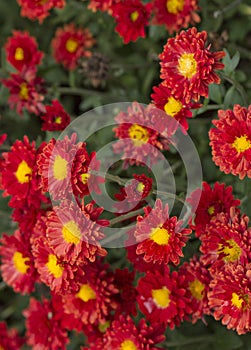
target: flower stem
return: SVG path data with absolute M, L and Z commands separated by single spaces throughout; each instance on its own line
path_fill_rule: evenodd
M 243 0 L 236 0 L 230 3 L 230 4 L 219 10 L 217 10 L 213 13 L 213 17 L 216 18 L 217 18 L 225 13 L 230 11 L 233 10 L 233 9 L 241 4 Z
M 134 211 L 131 211 L 123 215 L 121 215 L 115 218 L 110 220 L 110 226 L 112 226 L 118 223 L 131 218 L 135 216 L 139 215 L 143 213 L 143 208 L 141 208 Z
M 59 86 L 61 87 L 56 87 L 53 92 L 57 92 L 61 95 L 65 94 L 66 95 L 75 95 L 79 96 L 92 95 L 98 94 L 99 95 L 103 95 L 107 93 L 105 92 L 94 90 L 81 88 L 71 87 L 65 87 Z

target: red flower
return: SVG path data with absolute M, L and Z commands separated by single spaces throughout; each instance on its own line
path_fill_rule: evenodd
M 190 24 L 194 24 L 200 22 L 200 16 L 194 11 L 198 11 L 198 0 L 153 0 L 153 11 L 154 13 L 153 24 L 164 24 L 171 35 L 175 30 L 176 32 L 183 28 L 187 28 Z
M 23 294 L 31 293 L 34 289 L 34 285 L 37 279 L 37 275 L 36 271 L 34 267 L 34 259 L 31 253 L 31 248 L 29 240 L 25 235 L 21 233 L 17 230 L 13 235 L 9 236 L 4 234 L 1 240 L 2 246 L 0 246 L 1 263 L 1 270 L 2 276 L 4 281 L 13 288 L 15 292 Z
M 89 29 L 76 28 L 74 24 L 72 23 L 64 26 L 64 28 L 58 28 L 55 34 L 55 36 L 51 43 L 53 51 L 53 55 L 56 61 L 61 64 L 67 69 L 72 70 L 76 68 L 78 63 L 78 60 L 83 57 L 90 57 L 91 53 L 88 49 L 92 47 L 95 42 L 89 30 Z
M 18 114 L 22 115 L 23 109 L 27 109 L 28 112 L 38 115 L 45 112 L 45 108 L 43 103 L 45 91 L 43 87 L 43 80 L 36 76 L 36 69 L 33 65 L 33 67 L 25 67 L 21 72 L 17 73 L 11 73 L 11 76 L 7 79 L 3 79 L 2 82 L 10 91 L 10 95 L 8 100 L 11 109 L 16 109 Z
M 49 11 L 53 8 L 63 8 L 65 5 L 65 1 L 63 0 L 17 0 L 18 3 L 21 7 L 21 16 L 26 17 L 32 20 L 38 20 L 40 24 L 42 23 L 45 18 L 49 16 Z
M 169 38 L 160 56 L 161 62 L 161 78 L 165 80 L 165 84 L 178 99 L 183 98 L 186 103 L 189 103 L 191 99 L 198 101 L 201 96 L 208 97 L 208 85 L 213 83 L 220 84 L 220 78 L 216 75 L 215 70 L 223 69 L 224 65 L 218 61 L 226 55 L 223 51 L 212 53 L 205 46 L 207 35 L 206 31 L 201 32 L 197 32 L 197 28 L 193 27 L 186 31 L 183 31 L 173 38 Z
M 210 284 L 211 291 L 208 292 L 209 305 L 213 310 L 213 315 L 217 321 L 221 319 L 222 324 L 227 326 L 228 329 L 236 330 L 238 334 L 244 334 L 251 331 L 251 314 L 250 310 L 251 300 L 251 288 L 250 271 L 251 267 L 250 264 L 244 266 L 240 264 L 231 263 L 224 266 L 222 270 L 215 274 Z
M 42 115 L 41 118 L 43 121 L 42 126 L 42 130 L 49 131 L 63 130 L 68 126 L 70 122 L 70 118 L 69 114 L 65 111 L 63 107 L 59 102 L 58 100 L 53 100 L 52 102 L 52 106 L 45 106 L 46 110 L 46 114 Z
M 153 88 L 154 93 L 151 96 L 156 107 L 161 109 L 165 111 L 167 115 L 174 118 L 183 126 L 186 131 L 188 128 L 187 118 L 192 118 L 192 113 L 191 109 L 195 109 L 200 107 L 200 104 L 191 102 L 187 103 L 184 98 L 185 97 L 177 98 L 172 94 L 172 89 L 166 86 L 165 81 L 158 86 Z
M 140 242 L 137 247 L 137 254 L 144 254 L 144 260 L 147 262 L 152 261 L 159 264 L 167 264 L 171 262 L 177 266 L 181 260 L 178 258 L 183 256 L 182 249 L 185 245 L 189 237 L 188 236 L 192 231 L 189 229 L 181 228 L 182 221 L 178 221 L 176 216 L 169 218 L 169 208 L 167 203 L 165 207 L 163 207 L 162 202 L 158 199 L 155 204 L 155 209 L 151 210 L 150 206 L 145 208 L 145 217 L 138 216 L 136 229 L 134 234 L 137 242 Z
M 111 7 L 112 15 L 115 18 L 117 25 L 115 29 L 120 35 L 122 37 L 125 44 L 129 43 L 131 41 L 136 41 L 140 37 L 144 37 L 146 36 L 145 32 L 145 28 L 148 24 L 151 12 L 152 5 L 148 4 L 144 5 L 140 0 L 129 0 L 115 4 Z
M 106 12 L 112 13 L 112 12 L 111 8 L 113 4 L 118 2 L 121 0 L 90 0 L 88 6 L 88 8 L 95 12 L 98 10 L 105 12 L 108 11 Z
M 138 243 L 137 245 L 135 241 L 134 245 L 131 237 L 129 242 L 133 245 L 131 245 L 126 247 L 127 253 L 127 258 L 133 265 L 134 269 L 135 269 L 141 272 L 145 272 L 150 271 L 156 268 L 156 264 L 152 261 L 146 262 L 144 259 L 143 255 L 138 255 L 137 253 L 137 249 Z
M 7 326 L 5 322 L 0 322 L 0 349 L 7 350 L 20 350 L 24 342 L 24 339 L 23 339 L 18 336 L 18 332 L 15 328 L 9 329 L 7 329 Z
M 203 182 L 203 189 L 197 189 L 192 193 L 190 198 L 187 201 L 191 204 L 193 212 L 195 213 L 191 227 L 195 232 L 196 236 L 199 237 L 203 233 L 205 229 L 207 224 L 219 213 L 230 213 L 230 208 L 240 205 L 240 200 L 234 198 L 232 191 L 232 187 L 226 185 L 222 183 L 216 182 L 212 189 L 207 182 Z
M 66 345 L 69 341 L 66 330 L 62 326 L 62 321 L 57 312 L 53 304 L 53 299 L 52 302 L 45 299 L 41 302 L 31 297 L 29 307 L 22 313 L 26 318 L 26 330 L 27 344 L 31 346 L 35 350 L 48 350 L 46 349 L 55 350 L 62 350 L 66 349 Z
M 38 50 L 37 42 L 35 38 L 29 35 L 27 31 L 22 32 L 13 30 L 13 36 L 9 38 L 5 46 L 6 53 L 7 59 L 17 70 L 21 71 L 26 66 L 32 66 L 39 65 L 44 54 Z
M 209 288 L 210 276 L 209 271 L 198 257 L 194 256 L 189 262 L 185 262 L 180 268 L 178 272 L 180 276 L 184 276 L 185 281 L 183 285 L 186 291 L 186 295 L 188 299 L 191 310 L 192 323 L 196 323 L 198 319 L 203 319 L 204 315 L 210 315 L 210 310 L 208 304 L 208 298 L 207 296 Z
M 209 132 L 210 144 L 212 148 L 213 161 L 221 168 L 219 169 L 227 174 L 231 173 L 234 175 L 239 175 L 240 180 L 247 176 L 251 179 L 251 168 L 250 164 L 251 160 L 251 105 L 247 108 L 235 104 L 233 110 L 219 110 L 218 113 L 219 120 L 214 120 L 212 121 L 216 128 L 211 129 Z
M 210 268 L 211 272 L 217 271 L 225 265 L 233 262 L 245 264 L 250 261 L 251 255 L 250 251 L 251 237 L 251 228 L 248 227 L 249 218 L 245 215 L 236 214 L 233 207 L 230 211 L 230 214 L 220 213 L 213 219 L 210 222 L 207 226 L 205 232 L 200 237 L 202 243 L 200 249 L 203 254 L 201 258 L 204 263 L 212 265 Z
M 169 268 L 166 266 L 162 269 L 147 272 L 145 276 L 139 279 L 137 289 L 138 293 L 138 297 L 137 299 L 140 309 L 146 317 L 151 323 L 163 323 L 173 329 L 175 325 L 179 326 L 181 321 L 188 318 L 187 315 L 191 313 L 191 309 L 188 302 L 185 288 L 182 284 L 184 283 L 184 277 L 179 275 L 176 270 L 170 273 Z

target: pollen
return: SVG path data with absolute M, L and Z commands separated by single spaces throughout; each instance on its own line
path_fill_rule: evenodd
M 242 135 L 244 136 L 236 137 L 232 145 L 236 150 L 239 153 L 243 152 L 251 148 L 251 143 L 247 136 L 248 135 Z
M 203 299 L 205 287 L 206 286 L 197 279 L 196 279 L 190 283 L 189 288 L 190 291 L 192 295 L 195 299 L 199 300 Z
M 240 296 L 234 292 L 232 294 L 231 303 L 239 309 L 243 308 L 242 307 L 242 305 L 244 301 L 244 299 Z
M 182 11 L 184 7 L 184 0 L 167 0 L 166 5 L 167 11 L 172 14 L 176 14 Z
M 26 161 L 23 160 L 18 166 L 17 171 L 16 170 L 15 175 L 17 179 L 20 184 L 28 183 L 29 182 L 31 178 L 32 170 L 28 165 Z
M 66 49 L 69 53 L 75 53 L 79 45 L 77 40 L 70 38 L 66 41 L 65 47 Z
M 213 215 L 215 211 L 215 210 L 214 206 L 210 206 L 207 211 L 208 211 L 208 213 L 209 215 Z
M 226 240 L 226 242 L 224 244 L 220 243 L 218 247 L 218 253 L 224 255 L 223 260 L 226 262 L 233 262 L 239 259 L 240 256 L 242 251 L 239 245 L 232 239 L 228 240 Z
M 14 60 L 21 61 L 24 59 L 24 51 L 21 47 L 17 47 L 15 51 L 14 57 L 16 59 Z
M 27 85 L 28 84 L 24 82 L 20 84 L 19 96 L 21 98 L 19 99 L 28 100 L 29 96 L 29 90 Z
M 172 117 L 173 117 L 181 111 L 183 107 L 182 103 L 178 100 L 171 96 L 171 97 L 168 98 L 167 102 L 164 106 L 164 109 L 167 114 Z
M 160 308 L 165 308 L 169 306 L 170 302 L 170 291 L 165 287 L 160 288 L 162 289 L 156 289 L 152 290 L 152 297 L 156 305 Z
M 132 22 L 136 22 L 139 16 L 139 12 L 137 11 L 135 11 L 131 13 L 130 17 L 132 21 Z
M 120 346 L 119 350 L 137 350 L 138 348 L 133 341 L 129 340 L 124 340 L 120 345 Z
M 64 239 L 67 243 L 77 245 L 80 241 L 81 236 L 81 232 L 77 224 L 72 220 L 71 220 L 63 226 L 62 230 L 62 234 Z
M 88 284 L 85 284 L 81 286 L 79 291 L 76 295 L 76 297 L 80 298 L 82 301 L 87 302 L 90 300 L 92 300 L 96 299 L 96 294 L 92 287 Z
M 84 185 L 87 184 L 89 177 L 90 179 L 90 174 L 88 173 L 84 173 L 82 174 L 81 175 L 81 180 Z
M 58 115 L 55 119 L 55 124 L 61 124 L 62 120 L 63 119 L 59 116 Z
M 65 179 L 67 176 L 67 161 L 63 158 L 61 156 L 57 155 L 55 158 L 53 166 L 53 170 L 54 178 L 60 181 Z
M 15 267 L 18 272 L 22 274 L 26 274 L 29 267 L 26 263 L 30 261 L 31 260 L 27 257 L 24 257 L 22 253 L 17 251 L 18 252 L 15 252 L 12 259 Z
M 158 228 L 152 230 L 150 237 L 150 239 L 154 241 L 156 244 L 161 245 L 167 245 L 169 241 L 170 235 L 170 233 L 166 229 L 162 227 L 158 227 Z
M 133 141 L 135 145 L 136 146 L 140 146 L 144 143 L 147 143 L 149 139 L 149 133 L 147 129 L 137 124 L 134 124 L 129 128 L 128 133 L 129 131 L 129 136 Z
M 180 74 L 189 79 L 193 77 L 197 72 L 197 63 L 195 59 L 194 58 L 194 54 L 192 53 L 185 53 L 181 55 L 178 61 L 178 70 Z
M 137 190 L 140 194 L 141 193 L 144 191 L 145 187 L 144 183 L 140 182 L 139 183 L 137 186 Z
M 50 273 L 56 278 L 60 278 L 62 276 L 63 272 L 63 268 L 59 263 L 57 257 L 53 254 L 49 254 L 48 259 L 48 263 L 47 261 L 46 265 Z

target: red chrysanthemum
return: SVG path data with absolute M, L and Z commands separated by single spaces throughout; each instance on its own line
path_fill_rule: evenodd
M 6 58 L 16 69 L 20 71 L 26 66 L 31 66 L 39 65 L 44 54 L 42 52 L 38 51 L 38 47 L 36 39 L 30 35 L 27 31 L 17 31 L 13 30 L 13 36 L 9 38 L 5 46 L 6 54 Z
M 55 36 L 51 43 L 53 51 L 53 55 L 56 61 L 61 64 L 67 69 L 72 70 L 76 68 L 78 63 L 78 60 L 83 57 L 90 57 L 91 53 L 88 49 L 94 45 L 95 41 L 90 33 L 89 29 L 76 28 L 74 24 L 72 23 L 66 25 L 62 28 L 58 28 L 55 34 Z
M 153 88 L 154 93 L 150 95 L 156 107 L 161 109 L 165 111 L 167 115 L 176 119 L 182 126 L 186 131 L 188 128 L 187 118 L 192 118 L 192 113 L 191 109 L 196 109 L 200 107 L 200 104 L 191 102 L 186 103 L 184 97 L 176 98 L 173 93 L 171 88 L 167 87 L 165 83 L 161 83 L 159 86 Z
M 251 177 L 251 105 L 247 108 L 235 104 L 233 110 L 219 110 L 218 113 L 219 120 L 214 120 L 212 121 L 216 128 L 212 128 L 209 132 L 210 144 L 212 148 L 212 158 L 216 165 L 220 167 L 220 170 L 227 174 L 232 173 L 242 179 L 246 176 Z
M 41 113 L 45 113 L 45 107 L 43 103 L 44 99 L 45 90 L 43 86 L 44 82 L 41 78 L 36 76 L 36 67 L 25 67 L 21 72 L 17 73 L 11 73 L 10 77 L 2 80 L 3 85 L 5 85 L 10 90 L 10 95 L 8 101 L 11 109 L 16 109 L 18 114 L 22 115 L 24 109 L 27 109 L 28 112 L 38 115 Z
M 146 262 L 144 259 L 143 255 L 141 255 L 137 254 L 137 248 L 138 244 L 136 244 L 136 242 L 133 244 L 134 240 L 130 237 L 129 243 L 132 244 L 132 245 L 126 247 L 127 253 L 127 258 L 133 265 L 134 269 L 140 271 L 140 272 L 144 272 L 151 271 L 156 268 L 156 264 L 152 261 Z M 134 239 L 135 241 L 135 236 Z
M 189 304 L 189 300 L 186 295 L 186 290 L 184 285 L 184 276 L 180 276 L 176 270 L 170 273 L 169 268 L 166 266 L 161 269 L 147 272 L 145 276 L 139 279 L 137 288 L 138 294 L 137 300 L 140 309 L 146 317 L 151 323 L 162 323 L 169 326 L 172 330 L 175 326 L 179 326 L 181 321 L 188 318 L 188 314 L 192 313 Z
M 168 138 L 173 134 L 174 130 L 173 124 L 170 126 L 169 120 L 164 121 L 164 113 L 152 105 L 145 107 L 137 102 L 133 102 L 131 106 L 128 107 L 127 112 L 120 112 L 115 118 L 115 120 L 119 125 L 113 129 L 117 138 L 120 138 L 113 147 L 114 153 L 122 153 L 125 166 L 130 165 L 145 163 L 149 165 L 156 162 L 160 159 L 159 150 L 164 150 L 168 149 L 170 141 Z M 157 130 L 163 131 L 166 137 L 162 137 Z
M 125 44 L 129 43 L 131 41 L 136 41 L 140 37 L 146 37 L 145 28 L 148 25 L 151 12 L 152 5 L 148 4 L 144 5 L 140 0 L 128 0 L 115 4 L 111 7 L 112 15 L 115 19 L 117 24 L 115 29 L 120 35 L 122 37 Z
M 200 18 L 196 11 L 198 11 L 198 0 L 153 0 L 153 7 L 154 17 L 152 23 L 155 24 L 165 25 L 169 33 L 171 34 L 176 31 L 176 32 L 183 28 L 187 28 L 190 24 L 194 24 L 200 22 Z
M 21 7 L 21 16 L 26 17 L 32 20 L 38 20 L 40 24 L 42 23 L 45 18 L 49 16 L 49 11 L 53 8 L 63 8 L 65 5 L 65 0 L 17 0 L 18 3 Z
M 145 212 L 145 217 L 138 216 L 136 229 L 134 234 L 137 242 L 139 242 L 137 249 L 137 254 L 144 254 L 144 260 L 147 262 L 152 261 L 159 264 L 166 264 L 171 262 L 175 265 L 179 265 L 180 259 L 183 255 L 182 250 L 189 238 L 188 236 L 192 231 L 186 228 L 181 229 L 182 221 L 178 221 L 176 216 L 169 218 L 169 208 L 167 203 L 163 208 L 162 202 L 158 199 L 157 199 L 153 210 L 149 207 L 144 208 Z
M 8 330 L 7 326 L 5 322 L 0 322 L 0 349 L 7 350 L 17 350 L 21 349 L 22 346 L 25 340 L 20 337 L 19 338 L 18 332 L 15 328 L 9 329 Z
M 34 141 L 30 143 L 28 137 L 24 135 L 23 141 L 17 139 L 11 147 L 10 151 L 3 154 L 4 159 L 2 173 L 2 188 L 4 190 L 3 196 L 12 196 L 9 205 L 13 207 L 22 207 L 25 205 L 34 206 L 39 209 L 42 199 L 44 202 L 45 198 L 42 193 L 38 188 L 38 182 L 39 180 L 37 176 L 36 165 L 36 154 L 35 143 Z
M 66 346 L 69 341 L 68 336 L 66 330 L 62 326 L 62 321 L 53 305 L 53 299 L 51 303 L 51 301 L 44 299 L 41 302 L 31 297 L 29 307 L 22 313 L 26 318 L 26 332 L 27 344 L 31 346 L 35 350 L 62 350 L 66 349 Z
M 238 334 L 244 334 L 251 331 L 251 307 L 250 309 L 251 301 L 251 276 L 250 272 L 251 268 L 250 264 L 245 266 L 238 264 L 230 263 L 232 264 L 225 265 L 222 270 L 215 274 L 210 284 L 210 290 L 208 294 L 209 304 L 213 311 L 213 315 L 216 320 L 221 320 L 222 324 L 226 326 L 230 329 L 236 330 Z
M 178 272 L 180 276 L 184 276 L 184 280 L 183 286 L 186 291 L 186 295 L 189 301 L 189 305 L 191 309 L 191 313 L 192 323 L 194 323 L 198 320 L 204 318 L 204 315 L 210 315 L 210 310 L 208 304 L 208 298 L 207 296 L 209 288 L 209 285 L 211 278 L 208 270 L 202 262 L 198 257 L 194 256 L 189 262 L 186 262 L 180 267 Z
M 119 291 L 114 282 L 114 276 L 108 269 L 109 265 L 99 261 L 86 266 L 85 275 L 79 280 L 79 287 L 76 293 L 64 295 L 62 297 L 64 311 L 69 314 L 73 314 L 75 318 L 79 318 L 85 324 L 89 323 L 98 325 L 98 324 L 106 321 L 111 311 L 114 311 L 117 307 L 117 302 L 115 299 Z
M 12 236 L 4 235 L 1 239 L 0 253 L 1 257 L 1 271 L 3 280 L 14 289 L 15 292 L 24 294 L 31 293 L 34 289 L 34 285 L 38 277 L 34 265 L 34 259 L 31 253 L 31 246 L 29 240 L 29 232 L 23 233 L 17 230 Z
M 193 213 L 194 212 L 193 222 L 190 227 L 195 231 L 196 236 L 199 237 L 203 233 L 205 229 L 207 224 L 219 213 L 229 213 L 231 207 L 236 207 L 240 204 L 240 200 L 234 198 L 231 186 L 227 186 L 223 183 L 216 182 L 212 188 L 207 182 L 203 182 L 203 186 L 202 190 L 198 188 L 192 193 L 190 197 L 187 201 L 191 204 Z
M 163 51 L 160 55 L 161 65 L 161 73 L 160 77 L 165 80 L 166 86 L 170 88 L 173 94 L 178 98 L 183 98 L 186 103 L 189 103 L 191 99 L 198 101 L 201 96 L 208 97 L 208 85 L 213 83 L 220 84 L 220 77 L 215 72 L 215 70 L 223 69 L 224 65 L 218 61 L 225 56 L 224 51 L 215 52 L 213 53 L 209 51 L 210 46 L 205 47 L 207 36 L 207 31 L 198 32 L 196 28 L 194 27 L 186 31 L 183 31 L 173 38 L 169 38 L 165 46 Z
M 128 316 L 122 316 L 122 314 L 119 318 L 114 320 L 111 325 L 107 330 L 102 339 L 99 339 L 95 342 L 91 343 L 89 347 L 82 348 L 82 350 L 122 350 L 120 349 L 127 350 L 146 350 L 144 349 L 153 350 L 159 350 L 163 348 L 154 346 L 164 341 L 165 337 L 163 334 L 164 330 L 164 327 L 156 324 L 149 326 L 146 323 L 144 319 L 141 319 L 137 326 L 135 324 L 133 320 Z
M 248 227 L 249 219 L 245 214 L 241 215 L 238 212 L 236 215 L 234 208 L 230 209 L 230 214 L 220 213 L 213 219 L 210 222 L 207 226 L 205 232 L 200 237 L 201 243 L 200 251 L 204 254 L 201 258 L 205 264 L 211 265 L 210 270 L 212 273 L 219 270 L 223 266 L 232 262 L 247 264 L 251 257 L 250 249 L 251 239 L 251 228 Z
M 112 11 L 111 9 L 112 5 L 120 1 L 121 0 L 90 0 L 88 6 L 88 8 L 95 12 L 98 10 L 105 12 L 112 13 Z
M 63 130 L 68 126 L 70 122 L 70 118 L 69 114 L 65 111 L 63 107 L 59 102 L 58 100 L 53 100 L 52 102 L 52 106 L 45 106 L 46 110 L 46 114 L 40 116 L 43 122 L 42 125 L 42 130 L 49 131 Z

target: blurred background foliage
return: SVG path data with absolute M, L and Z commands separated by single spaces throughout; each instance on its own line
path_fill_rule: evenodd
M 114 102 L 135 101 L 147 104 L 151 101 L 150 97 L 152 87 L 160 83 L 158 57 L 169 36 L 165 28 L 160 26 L 148 26 L 146 39 L 140 38 L 134 43 L 124 45 L 122 40 L 114 30 L 116 24 L 108 14 L 99 12 L 94 13 L 87 8 L 88 1 L 68 0 L 65 8 L 61 10 L 54 9 L 41 25 L 20 16 L 20 9 L 16 0 L 0 1 L 0 37 L 1 57 L 0 78 L 6 77 L 13 70 L 6 62 L 3 46 L 13 30 L 26 30 L 37 39 L 39 49 L 46 54 L 37 74 L 45 79 L 48 93 L 46 97 L 58 98 L 73 119 L 83 113 L 98 106 Z M 225 69 L 221 74 L 222 82 L 220 86 L 214 85 L 210 86 L 210 97 L 203 101 L 203 107 L 194 112 L 194 118 L 189 121 L 189 133 L 195 144 L 201 158 L 204 180 L 212 183 L 219 181 L 233 186 L 235 195 L 242 200 L 242 211 L 251 217 L 251 179 L 240 180 L 236 177 L 223 174 L 212 162 L 208 136 L 208 132 L 212 125 L 211 120 L 217 117 L 217 110 L 232 108 L 234 104 L 249 105 L 251 100 L 251 1 L 207 0 L 199 0 L 201 21 L 198 25 L 198 29 L 208 31 L 208 44 L 215 50 L 225 50 L 227 55 L 224 59 Z M 226 330 L 221 324 L 208 317 L 203 324 L 202 320 L 195 325 L 185 323 L 174 331 L 167 331 L 167 348 L 178 350 L 230 350 L 234 349 L 251 350 L 251 335 L 237 336 L 235 332 Z M 55 62 L 51 55 L 51 41 L 57 28 L 71 22 L 89 28 L 96 41 L 91 59 L 82 61 L 82 67 L 70 73 Z M 44 139 L 48 140 L 58 134 L 42 132 L 40 118 L 26 113 L 21 117 L 8 107 L 8 90 L 2 85 L 0 91 L 0 131 L 8 133 L 8 142 L 11 143 L 26 134 L 38 144 Z M 29 297 L 16 294 L 9 288 L 0 282 L 0 319 L 7 321 L 10 326 L 15 326 L 24 334 L 24 320 L 21 312 L 28 304 Z M 11 212 L 8 206 L 8 198 L 0 198 L 0 232 L 13 232 L 15 225 L 11 220 Z M 110 250 L 108 259 L 114 267 L 123 267 L 127 264 L 124 249 Z M 175 173 L 176 185 L 182 187 L 186 181 L 186 174 L 178 167 Z M 112 170 L 126 178 L 141 170 L 132 167 L 122 173 L 120 165 Z M 198 247 L 197 241 L 192 241 L 187 246 L 184 252 L 187 260 Z M 74 336 L 68 349 L 78 349 L 84 339 Z M 96 137 L 87 145 L 91 151 L 98 146 Z M 102 134 L 103 140 L 109 140 L 112 131 L 108 130 Z M 170 164 L 177 162 L 176 154 L 170 154 Z M 110 192 L 117 190 L 114 184 L 110 186 Z

